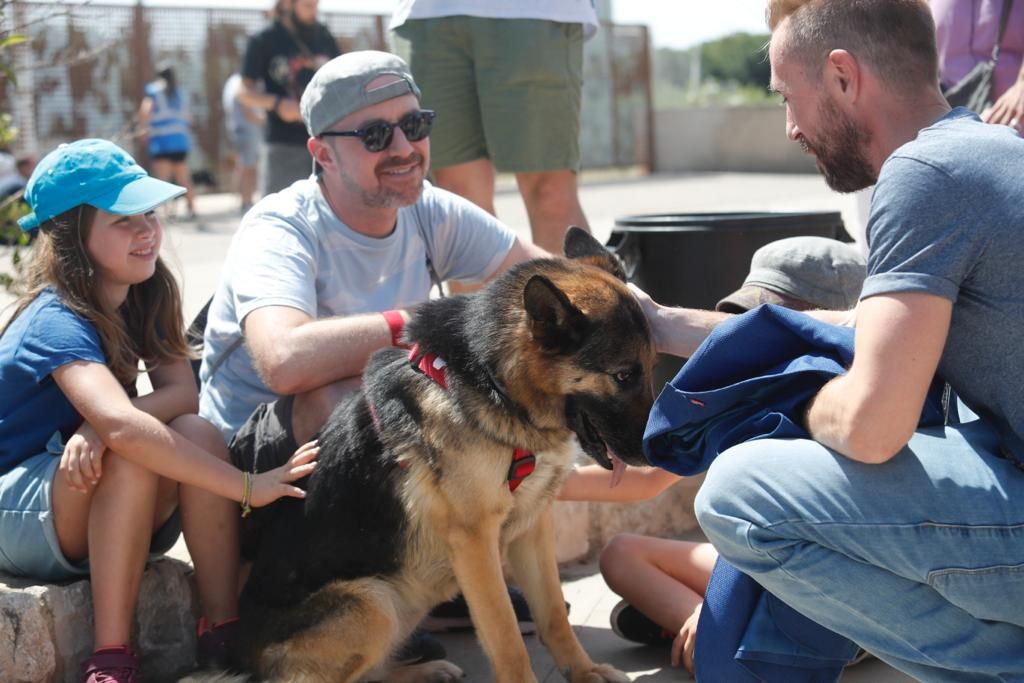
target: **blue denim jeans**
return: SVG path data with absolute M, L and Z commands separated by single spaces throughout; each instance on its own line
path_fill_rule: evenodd
M 722 556 L 802 613 L 854 641 L 889 664 L 920 680 L 962 683 L 1024 681 L 1024 473 L 998 454 L 997 435 L 979 420 L 958 426 L 920 430 L 901 453 L 883 465 L 865 465 L 848 459 L 810 440 L 767 440 L 748 442 L 724 452 L 712 465 L 696 501 L 698 521 Z

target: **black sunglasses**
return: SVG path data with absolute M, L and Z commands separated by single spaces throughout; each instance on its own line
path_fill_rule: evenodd
M 395 127 L 400 128 L 407 139 L 411 142 L 418 142 L 429 136 L 435 116 L 435 112 L 431 110 L 419 110 L 410 113 L 401 118 L 397 123 L 378 121 L 371 123 L 360 129 L 348 131 L 326 131 L 320 134 L 321 137 L 359 137 L 367 151 L 374 153 L 380 152 L 386 149 L 391 145 Z

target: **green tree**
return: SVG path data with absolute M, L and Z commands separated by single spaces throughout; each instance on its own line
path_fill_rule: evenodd
M 725 83 L 732 82 L 737 84 L 768 89 L 770 81 L 770 66 L 765 48 L 770 36 L 766 34 L 752 34 L 740 32 L 701 45 L 701 65 L 704 78 L 711 78 Z

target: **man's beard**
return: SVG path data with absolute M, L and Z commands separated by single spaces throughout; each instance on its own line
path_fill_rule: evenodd
M 341 179 L 349 191 L 360 195 L 363 205 L 370 208 L 400 208 L 411 205 L 417 201 L 422 193 L 423 187 L 422 181 L 414 187 L 402 190 L 380 187 L 375 191 L 366 190 L 359 185 L 341 168 Z M 383 161 L 376 167 L 375 172 L 378 175 L 392 167 L 406 166 L 413 161 L 422 167 L 424 163 L 423 155 L 414 152 L 406 158 L 391 157 Z
M 293 9 L 289 15 L 291 23 L 302 39 L 308 41 L 315 38 L 316 28 L 316 18 L 307 23 L 302 21 Z
M 870 135 L 857 127 L 853 121 L 843 115 L 831 99 L 825 99 L 819 106 L 819 116 L 824 133 L 819 141 L 812 143 L 805 137 L 800 138 L 801 148 L 815 156 L 817 167 L 831 189 L 843 193 L 855 192 L 875 184 L 877 177 L 871 165 L 865 157 L 864 150 L 870 142 Z

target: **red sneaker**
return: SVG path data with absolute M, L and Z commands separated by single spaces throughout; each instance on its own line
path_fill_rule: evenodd
M 97 650 L 82 664 L 83 678 L 83 683 L 138 683 L 138 660 L 134 653 L 127 647 Z

